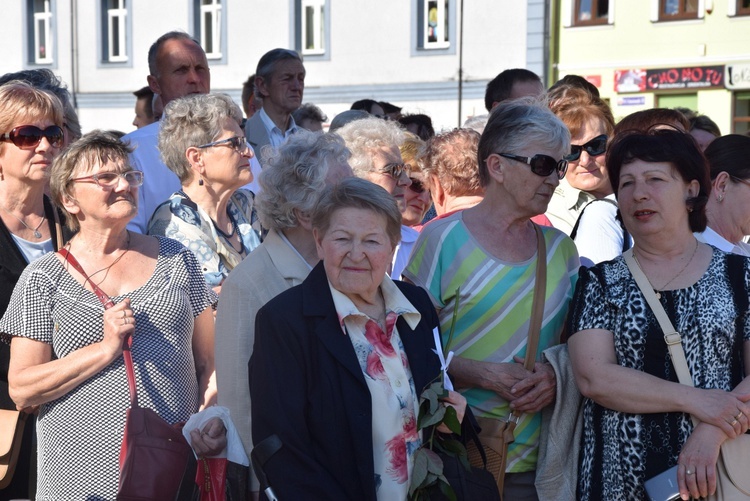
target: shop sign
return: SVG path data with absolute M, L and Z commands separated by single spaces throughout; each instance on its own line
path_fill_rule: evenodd
M 698 89 L 723 88 L 724 82 L 724 66 L 704 66 L 702 67 L 666 68 L 662 69 L 650 69 L 646 71 L 646 89 L 651 90 Z
M 618 98 L 617 102 L 618 106 L 645 106 L 646 102 L 645 96 L 634 96 L 630 97 L 624 97 Z
M 742 63 L 726 65 L 725 74 L 725 85 L 727 89 L 750 89 L 750 62 L 746 63 Z

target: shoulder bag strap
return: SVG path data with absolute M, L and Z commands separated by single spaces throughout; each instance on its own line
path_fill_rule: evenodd
M 633 250 L 630 249 L 623 254 L 624 259 L 630 270 L 632 275 L 660 325 L 664 335 L 664 339 L 668 347 L 671 358 L 680 383 L 689 386 L 694 386 L 681 342 L 681 336 L 675 329 L 667 315 L 663 307 L 657 298 L 648 280 L 633 256 Z
M 546 293 L 546 245 L 544 235 L 540 227 L 534 223 L 537 239 L 537 255 L 536 274 L 534 286 L 534 293 L 530 320 L 526 354 L 524 362 L 524 367 L 529 371 L 533 370 L 536 359 L 536 353 L 538 348 L 543 316 Z
M 546 245 L 543 232 L 537 223 L 533 223 L 537 238 L 537 259 L 535 280 L 531 314 L 529 321 L 529 327 L 526 351 L 524 362 L 524 367 L 529 371 L 533 371 L 536 359 L 536 354 L 539 344 L 540 333 L 543 317 L 544 305 L 546 294 Z M 507 420 L 511 425 L 509 430 L 511 435 L 516 424 L 520 418 L 519 414 L 512 411 Z
M 77 260 L 67 249 L 63 248 L 58 251 L 72 267 L 82 274 L 91 286 L 94 293 L 103 305 L 105 310 L 111 308 L 115 304 L 108 295 L 92 282 Z M 128 336 L 126 342 L 123 346 L 123 354 L 127 375 L 131 403 L 131 407 L 138 407 L 134 370 L 131 351 L 132 343 L 132 336 Z

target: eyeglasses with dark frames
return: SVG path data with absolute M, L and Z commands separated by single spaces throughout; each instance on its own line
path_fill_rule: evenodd
M 537 175 L 544 177 L 548 176 L 556 171 L 559 179 L 563 179 L 567 170 L 568 164 L 567 160 L 563 159 L 558 161 L 547 155 L 537 154 L 532 157 L 528 157 L 505 153 L 498 153 L 500 156 L 521 162 L 529 165 L 532 172 Z
M 401 163 L 389 163 L 382 167 L 380 170 L 381 173 L 388 175 L 396 179 L 400 178 L 405 172 L 408 177 L 411 169 L 409 164 Z
M 579 160 L 582 151 L 586 151 L 589 156 L 597 156 L 606 152 L 607 142 L 608 138 L 606 134 L 602 134 L 590 140 L 582 145 L 571 145 L 571 153 L 563 158 L 569 162 L 573 162 Z
M 236 152 L 240 154 L 244 154 L 248 151 L 249 147 L 245 136 L 235 136 L 233 137 L 209 143 L 202 145 L 196 147 L 202 149 L 218 146 L 231 146 Z
M 36 148 L 40 143 L 42 138 L 46 137 L 50 144 L 54 147 L 58 148 L 62 146 L 64 135 L 62 128 L 56 125 L 50 126 L 43 130 L 38 127 L 31 125 L 24 125 L 14 128 L 11 132 L 0 135 L 0 140 L 9 141 L 19 148 L 24 149 L 29 149 Z
M 118 185 L 120 177 L 128 183 L 130 187 L 138 187 L 143 184 L 144 174 L 142 171 L 134 170 L 123 172 L 102 172 L 88 176 L 71 179 L 70 182 L 92 182 L 103 188 L 111 189 Z

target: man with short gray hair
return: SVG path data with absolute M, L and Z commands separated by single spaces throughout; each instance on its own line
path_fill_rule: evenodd
M 256 69 L 255 90 L 263 102 L 263 107 L 248 120 L 245 127 L 245 134 L 248 141 L 256 151 L 267 144 L 277 148 L 287 137 L 297 131 L 298 126 L 291 115 L 302 103 L 304 89 L 305 69 L 299 54 L 291 50 L 278 48 L 270 51 L 263 55 L 259 61 Z

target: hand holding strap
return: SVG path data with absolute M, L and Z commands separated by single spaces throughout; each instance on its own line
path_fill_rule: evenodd
M 77 260 L 67 249 L 63 248 L 58 251 L 66 260 L 70 265 L 80 273 L 91 286 L 94 293 L 103 305 L 105 310 L 114 306 L 115 304 L 109 296 L 95 284 L 91 281 L 85 271 Z M 123 346 L 123 354 L 127 375 L 131 403 L 131 407 L 138 407 L 134 369 L 131 352 L 132 342 L 132 336 L 128 335 L 126 342 Z

